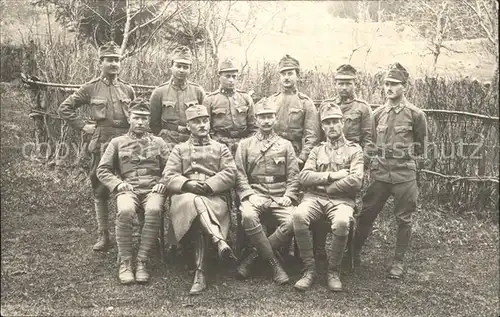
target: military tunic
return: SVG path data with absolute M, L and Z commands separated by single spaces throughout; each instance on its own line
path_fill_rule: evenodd
M 133 186 L 134 190 L 116 193 L 117 206 L 116 227 L 116 239 L 121 260 L 129 260 L 132 256 L 132 223 L 134 215 L 140 210 L 144 210 L 144 225 L 141 232 L 141 241 L 137 257 L 141 260 L 147 260 L 149 252 L 156 241 L 160 223 L 160 218 L 166 195 L 151 192 L 152 188 L 160 181 L 162 171 L 168 157 L 169 153 L 166 143 L 161 138 L 148 134 L 138 138 L 133 132 L 112 139 L 101 160 L 97 172 L 98 179 L 114 193 L 120 183 L 125 182 Z
M 188 81 L 181 87 L 176 86 L 172 78 L 171 80 L 157 87 L 153 92 L 150 99 L 151 113 L 150 128 L 153 133 L 160 136 L 168 143 L 172 145 L 187 141 L 191 133 L 186 129 L 186 121 L 185 110 L 190 107 L 197 104 L 203 104 L 205 93 L 202 87 L 195 83 Z
M 63 101 L 59 108 L 59 113 L 61 117 L 67 121 L 69 125 L 75 129 L 80 130 L 86 125 L 83 120 L 78 114 L 76 109 L 86 104 L 90 105 L 91 119 L 96 122 L 96 128 L 88 147 L 89 152 L 92 153 L 92 163 L 90 175 L 94 192 L 95 198 L 107 199 L 109 192 L 97 179 L 96 170 L 102 153 L 111 139 L 116 136 L 126 133 L 129 126 L 127 120 L 129 103 L 135 98 L 135 93 L 132 87 L 120 79 L 118 79 L 111 83 L 106 77 L 99 77 L 81 86 L 78 90 Z
M 260 224 L 259 218 L 262 213 L 269 212 L 277 219 L 284 234 L 293 234 L 293 225 L 291 217 L 294 207 L 282 207 L 276 203 L 276 199 L 286 196 L 294 201 L 298 201 L 298 175 L 299 171 L 298 164 L 293 147 L 290 141 L 284 139 L 274 134 L 265 139 L 259 131 L 256 135 L 241 141 L 236 153 L 235 159 L 238 172 L 236 191 L 242 201 L 241 208 L 243 226 L 247 229 L 253 228 Z M 246 199 L 253 194 L 269 199 L 267 208 L 256 208 Z
M 243 91 L 239 90 L 230 90 L 222 88 L 208 94 L 203 103 L 206 107 L 211 118 L 211 134 L 215 140 L 224 144 L 229 148 L 234 155 L 240 139 L 250 136 L 258 130 L 255 124 L 254 106 L 253 101 L 249 95 Z
M 163 173 L 162 182 L 167 186 L 167 190 L 171 193 L 171 219 L 175 237 L 169 236 L 170 244 L 177 244 L 189 229 L 193 221 L 198 215 L 194 202 L 195 197 L 201 198 L 206 206 L 212 221 L 218 225 L 225 239 L 228 233 L 230 221 L 227 198 L 227 193 L 236 183 L 236 167 L 232 156 L 228 148 L 224 145 L 207 137 L 200 144 L 191 137 L 188 141 L 175 146 L 170 155 Z M 188 180 L 196 180 L 203 181 L 212 189 L 213 194 L 209 196 L 199 196 L 192 193 L 182 193 L 182 187 Z
M 361 99 L 355 98 L 342 102 L 341 97 L 335 97 L 337 98 L 325 100 L 324 102 L 332 101 L 341 108 L 343 114 L 344 128 L 343 132 L 346 139 L 360 145 L 364 149 L 366 145 L 371 143 L 372 137 L 372 111 L 369 105 Z
M 348 226 L 355 204 L 355 197 L 361 186 L 363 178 L 363 153 L 360 146 L 341 137 L 334 145 L 326 141 L 313 149 L 300 174 L 299 178 L 305 192 L 304 197 L 294 216 L 294 229 L 304 230 L 308 229 L 311 222 L 316 221 L 324 214 L 331 222 L 332 230 L 335 234 L 343 236 L 347 234 Z M 343 169 L 349 170 L 349 176 L 332 182 L 329 178 L 330 172 L 336 172 Z
M 359 250 L 370 233 L 372 225 L 388 198 L 394 194 L 394 212 L 398 226 L 396 237 L 396 259 L 402 259 L 410 243 L 412 215 L 417 210 L 418 189 L 416 178 L 416 172 L 417 168 L 415 158 L 424 153 L 427 131 L 426 118 L 424 112 L 404 99 L 396 108 L 387 104 L 375 110 L 372 127 L 373 141 L 376 147 L 375 153 L 377 156 L 372 159 L 371 172 L 372 183 L 368 187 L 363 199 L 363 207 L 359 216 L 359 223 L 355 241 L 355 248 Z
M 277 134 L 291 142 L 299 159 L 305 162 L 311 150 L 319 142 L 320 129 L 318 112 L 312 100 L 304 94 L 295 90 L 292 92 L 277 92 L 269 97 L 270 102 L 273 102 L 276 106 L 277 122 L 275 126 L 275 130 Z

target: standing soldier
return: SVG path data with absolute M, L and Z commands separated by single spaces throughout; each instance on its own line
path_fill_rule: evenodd
M 122 284 L 129 284 L 134 282 L 145 283 L 149 281 L 150 276 L 147 270 L 146 266 L 150 250 L 155 244 L 159 230 L 162 209 L 165 198 L 165 186 L 159 182 L 161 178 L 161 174 L 169 154 L 167 146 L 164 140 L 148 133 L 150 109 L 149 102 L 138 98 L 132 102 L 129 112 L 129 118 L 130 128 L 128 134 L 113 138 L 102 157 L 97 172 L 98 179 L 112 192 L 116 192 L 117 207 L 116 228 L 116 238 L 120 260 L 119 279 Z M 144 211 L 145 219 L 142 230 L 136 264 L 135 279 L 132 267 L 132 243 L 133 217 L 140 207 Z
M 151 119 L 150 126 L 153 133 L 160 136 L 171 146 L 187 141 L 190 134 L 186 127 L 185 109 L 195 105 L 202 104 L 205 96 L 205 92 L 201 86 L 187 80 L 190 73 L 192 64 L 192 57 L 191 52 L 188 47 L 182 46 L 175 49 L 172 54 L 172 62 L 171 67 L 172 77 L 169 81 L 158 86 L 153 92 L 150 99 L 151 109 Z
M 108 223 L 109 213 L 108 208 L 109 190 L 97 179 L 96 170 L 102 154 L 111 139 L 127 132 L 129 125 L 127 121 L 128 105 L 135 97 L 134 89 L 128 84 L 118 78 L 120 67 L 120 48 L 115 42 L 108 42 L 99 48 L 99 62 L 101 69 L 101 76 L 92 80 L 81 87 L 61 104 L 59 108 L 59 114 L 74 129 L 81 130 L 85 133 L 92 135 L 88 150 L 92 156 L 90 175 L 94 198 L 99 235 L 98 241 L 93 247 L 93 251 L 105 251 L 109 246 L 109 234 Z M 92 119 L 96 123 L 85 123 L 77 113 L 77 108 L 86 104 L 90 105 Z
M 246 92 L 236 89 L 235 86 L 238 74 L 238 70 L 231 59 L 226 59 L 219 64 L 219 79 L 220 85 L 219 89 L 207 95 L 204 102 L 205 105 L 211 118 L 211 126 L 213 138 L 217 141 L 226 145 L 231 151 L 234 156 L 239 140 L 249 136 L 256 131 L 253 100 Z
M 327 286 L 332 291 L 342 291 L 342 285 L 340 279 L 340 266 L 349 231 L 349 224 L 353 216 L 356 194 L 360 190 L 363 177 L 363 153 L 361 147 L 355 143 L 346 140 L 343 134 L 342 111 L 336 104 L 331 103 L 323 106 L 320 111 L 322 128 L 326 135 L 327 141 L 313 149 L 299 177 L 301 185 L 305 187 L 304 199 L 298 207 L 293 218 L 293 222 L 295 237 L 304 266 L 304 272 L 302 278 L 293 286 L 299 290 L 306 290 L 310 288 L 316 277 L 315 259 L 313 253 L 313 244 L 310 224 L 318 220 L 325 215 L 331 223 L 331 228 L 333 235 L 331 250 L 328 261 Z
M 293 233 L 292 213 L 294 209 L 291 202 L 297 202 L 298 186 L 298 175 L 299 171 L 295 152 L 291 142 L 276 135 L 273 129 L 276 122 L 276 110 L 266 99 L 262 99 L 255 105 L 256 121 L 260 131 L 255 135 L 241 141 L 236 153 L 236 166 L 238 170 L 237 191 L 242 202 L 240 208 L 242 216 L 242 224 L 248 237 L 255 248 L 242 262 L 236 271 L 242 279 L 249 276 L 252 263 L 259 255 L 271 264 L 273 271 L 273 281 L 279 284 L 287 283 L 290 279 L 274 255 L 279 248 L 289 243 Z M 260 216 L 268 212 L 278 221 L 279 225 L 273 234 L 267 238 L 261 225 Z
M 361 249 L 371 230 L 373 223 L 390 195 L 394 195 L 394 213 L 396 217 L 397 225 L 395 254 L 390 268 L 388 277 L 398 279 L 403 275 L 403 262 L 404 256 L 410 244 L 412 216 L 417 207 L 418 189 L 416 179 L 416 156 L 423 154 L 427 135 L 427 124 L 424 112 L 406 100 L 405 93 L 409 75 L 405 68 L 397 62 L 391 68 L 384 81 L 384 89 L 387 100 L 385 105 L 375 110 L 372 128 L 373 138 L 377 156 L 372 159 L 371 174 L 373 181 L 368 187 L 363 199 L 363 207 L 359 217 L 359 222 L 354 241 L 354 256 L 355 264 L 359 265 L 359 257 Z
M 370 144 L 372 139 L 371 134 L 371 123 L 372 111 L 369 105 L 364 101 L 357 98 L 355 91 L 356 69 L 347 63 L 338 67 L 335 76 L 335 89 L 338 97 L 324 101 L 327 105 L 332 102 L 338 105 L 342 111 L 344 124 L 344 135 L 347 140 L 359 144 L 363 150 Z M 314 242 L 315 254 L 317 258 L 323 260 L 326 256 L 325 246 L 328 229 L 322 222 L 318 222 L 314 230 Z M 365 167 L 368 166 L 369 158 L 365 157 Z
M 205 275 L 209 238 L 216 245 L 219 257 L 224 260 L 235 260 L 234 255 L 226 241 L 229 229 L 230 219 L 228 207 L 227 194 L 236 183 L 236 168 L 234 160 L 228 148 L 224 145 L 211 139 L 209 135 L 210 125 L 210 119 L 206 107 L 201 105 L 196 105 L 185 110 L 185 116 L 191 136 L 188 141 L 175 146 L 170 155 L 163 173 L 162 181 L 172 195 L 170 212 L 172 225 L 175 237 L 170 243 L 176 245 L 194 224 L 196 267 L 194 281 L 189 294 L 193 295 L 200 294 L 206 287 Z
M 277 134 L 291 142 L 298 158 L 299 167 L 307 160 L 309 153 L 318 142 L 319 138 L 319 122 L 318 113 L 312 100 L 306 95 L 297 90 L 297 84 L 300 68 L 299 61 L 286 54 L 280 61 L 278 66 L 279 70 L 281 86 L 281 91 L 276 93 L 269 97 L 269 101 L 276 106 L 277 122 L 275 128 Z

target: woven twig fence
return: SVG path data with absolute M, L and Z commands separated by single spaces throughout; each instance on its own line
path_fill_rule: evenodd
M 481 210 L 485 208 L 498 209 L 498 158 L 499 140 L 498 125 L 498 118 L 466 111 L 431 109 L 423 109 L 427 116 L 429 128 L 429 141 L 425 155 L 426 167 L 419 171 L 420 191 L 426 201 L 464 210 Z M 33 120 L 33 157 L 42 158 L 53 165 L 71 167 L 77 177 L 84 177 L 88 164 L 88 156 L 86 152 L 88 137 L 71 129 L 57 114 L 57 109 L 61 102 L 80 86 L 41 82 L 23 75 L 23 81 L 29 89 L 31 111 L 30 116 Z M 155 87 L 143 85 L 133 85 L 138 95 L 148 96 Z M 80 110 L 82 117 L 88 118 L 88 108 L 84 106 Z M 380 105 L 371 104 L 374 109 Z M 318 106 L 321 100 L 315 100 Z

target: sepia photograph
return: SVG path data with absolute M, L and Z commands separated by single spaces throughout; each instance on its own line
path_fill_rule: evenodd
M 367 316 L 500 316 L 499 225 L 499 4 L 497 0 L 218 1 L 144 0 L 0 0 L 1 316 Z

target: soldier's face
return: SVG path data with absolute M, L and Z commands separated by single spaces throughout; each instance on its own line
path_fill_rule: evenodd
M 219 77 L 219 81 L 221 85 L 222 88 L 231 89 L 233 89 L 237 80 L 237 72 L 222 72 Z
M 256 117 L 256 124 L 262 132 L 267 133 L 271 132 L 276 122 L 276 114 L 272 113 L 265 113 L 261 114 L 257 114 Z
M 130 125 L 130 130 L 138 134 L 142 134 L 148 131 L 149 127 L 149 115 L 142 114 L 138 114 L 133 112 L 131 112 L 129 116 L 128 121 Z
M 285 70 L 281 72 L 280 73 L 280 81 L 283 87 L 286 88 L 292 88 L 296 86 L 298 80 L 297 71 L 294 69 L 290 70 Z
M 384 88 L 385 94 L 388 99 L 400 99 L 403 95 L 406 89 L 406 87 L 402 84 L 404 83 L 398 83 L 389 81 L 385 81 L 384 84 Z
M 210 126 L 210 122 L 209 117 L 199 117 L 189 120 L 187 123 L 187 128 L 194 136 L 199 137 L 204 137 L 208 135 L 209 134 Z
M 189 64 L 177 62 L 173 62 L 171 69 L 173 77 L 180 80 L 185 80 L 189 75 L 191 71 L 191 65 Z
M 116 75 L 119 73 L 120 67 L 120 59 L 117 57 L 102 57 L 100 61 L 101 69 L 102 73 L 106 76 L 112 75 Z
M 335 82 L 335 88 L 337 93 L 340 97 L 347 98 L 351 97 L 354 95 L 354 91 L 355 87 L 354 84 L 354 80 L 346 79 L 337 79 Z
M 326 119 L 321 122 L 322 128 L 325 133 L 325 135 L 327 139 L 334 140 L 338 138 L 342 135 L 343 131 L 343 126 L 342 119 L 336 118 L 328 118 L 330 119 Z

